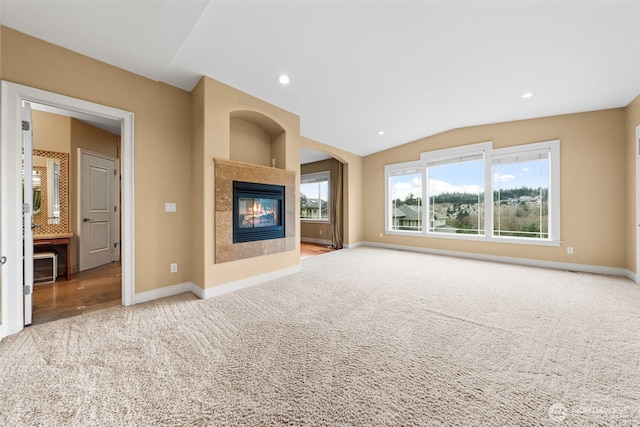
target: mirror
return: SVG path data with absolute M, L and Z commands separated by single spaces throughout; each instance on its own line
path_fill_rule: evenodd
M 33 231 L 37 234 L 64 233 L 68 232 L 68 187 L 67 183 L 68 169 L 68 154 L 39 150 L 33 150 L 33 201 L 32 206 L 33 222 L 37 229 Z

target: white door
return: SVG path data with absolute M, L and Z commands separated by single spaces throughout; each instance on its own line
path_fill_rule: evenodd
M 114 159 L 92 154 L 82 151 L 80 155 L 79 181 L 80 191 L 79 242 L 79 270 L 81 271 L 107 264 L 116 260 L 116 223 L 115 218 L 117 204 L 115 186 L 117 161 Z
M 22 154 L 23 164 L 22 166 L 23 176 L 23 255 L 24 271 L 23 275 L 24 279 L 22 283 L 24 299 L 24 325 L 30 325 L 32 322 L 33 302 L 32 298 L 33 292 L 33 244 L 32 221 L 33 184 L 32 175 L 33 168 L 32 141 L 31 110 L 31 106 L 29 102 L 24 102 L 22 116 L 22 131 L 23 141 Z

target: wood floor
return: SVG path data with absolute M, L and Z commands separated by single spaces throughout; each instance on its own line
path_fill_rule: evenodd
M 304 258 L 317 255 L 337 250 L 335 248 L 329 247 L 325 245 L 313 244 L 315 243 L 300 242 L 300 254 L 301 258 Z
M 121 304 L 121 263 L 113 263 L 104 266 L 73 274 L 72 279 L 68 281 L 61 277 L 54 283 L 46 284 L 38 284 L 34 287 L 33 300 L 33 325 L 78 315 L 92 311 L 119 305 Z M 300 249 L 301 258 L 319 255 L 336 250 L 325 245 L 301 242 Z
M 77 273 L 68 281 L 62 276 L 54 283 L 34 285 L 33 302 L 33 324 L 38 324 L 82 314 L 88 312 L 114 306 L 121 305 L 121 264 L 118 262 Z

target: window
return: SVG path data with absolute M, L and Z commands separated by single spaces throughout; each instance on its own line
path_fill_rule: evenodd
M 410 162 L 391 166 L 388 166 L 386 170 L 387 182 L 390 204 L 387 210 L 387 228 L 396 231 L 422 231 L 422 171 L 420 162 Z
M 329 221 L 329 207 L 330 203 L 329 196 L 329 179 L 330 175 L 329 171 L 320 172 L 301 175 L 300 194 L 300 214 L 302 220 Z
M 425 236 L 480 239 L 522 243 L 559 245 L 560 230 L 559 189 L 559 140 L 498 149 L 493 149 L 491 142 L 470 145 L 422 153 L 420 161 L 385 166 L 386 186 L 386 231 L 393 233 L 408 232 Z M 422 218 L 427 218 L 428 223 L 422 224 Z
M 546 143 L 531 144 L 521 147 L 514 147 L 493 150 L 492 159 L 493 211 L 493 235 L 497 237 L 520 237 L 532 239 L 558 239 L 559 231 L 559 197 L 556 202 L 550 198 L 559 193 L 559 148 L 558 141 Z
M 464 234 L 484 235 L 485 231 L 485 155 L 491 148 L 491 143 L 483 143 L 449 149 L 439 150 L 422 154 L 421 159 L 425 166 L 428 179 L 427 189 L 429 218 L 429 232 L 433 233 Z

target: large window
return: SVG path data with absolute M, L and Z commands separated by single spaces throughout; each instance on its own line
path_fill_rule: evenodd
M 559 140 L 499 149 L 494 149 L 490 142 L 422 153 L 420 161 L 386 166 L 386 231 L 393 233 L 407 233 L 432 236 L 508 241 L 518 243 L 559 244 Z M 422 223 L 422 218 L 427 218 L 429 223 Z
M 330 175 L 329 171 L 320 172 L 301 175 L 300 190 L 300 210 L 301 220 L 329 221 L 329 207 L 330 203 L 329 194 L 329 179 Z
M 389 196 L 390 204 L 387 214 L 390 229 L 396 231 L 422 231 L 422 172 L 420 162 L 411 162 L 392 166 L 387 168 L 387 187 Z

